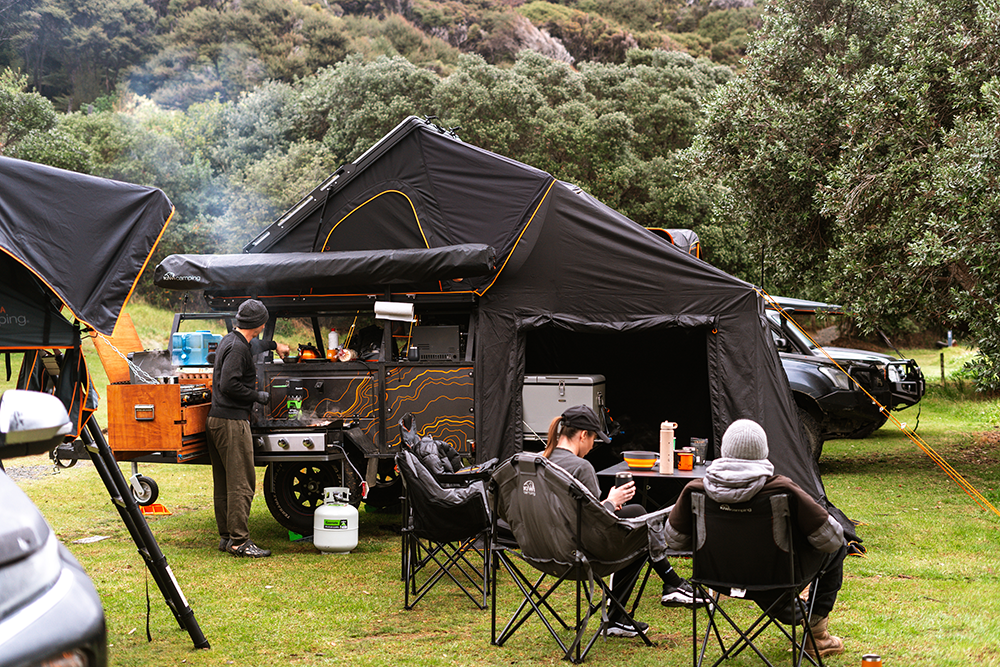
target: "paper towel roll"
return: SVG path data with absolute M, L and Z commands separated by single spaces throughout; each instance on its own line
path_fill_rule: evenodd
M 411 322 L 415 321 L 414 314 L 414 305 L 410 303 L 394 302 L 376 301 L 375 306 L 375 317 L 378 319 L 386 319 L 390 320 Z

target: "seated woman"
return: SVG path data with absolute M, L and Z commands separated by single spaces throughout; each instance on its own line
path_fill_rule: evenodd
M 603 443 L 610 443 L 610 439 L 602 430 L 601 422 L 594 410 L 585 404 L 568 408 L 560 417 L 553 418 L 548 431 L 547 445 L 542 454 L 582 483 L 597 498 L 601 497 L 596 473 L 592 465 L 583 458 L 592 450 L 598 437 Z M 690 606 L 696 603 L 693 587 L 675 572 L 667 559 L 653 562 L 653 567 L 664 583 L 660 602 L 665 606 Z M 629 482 L 620 487 L 613 487 L 603 503 L 621 518 L 632 518 L 643 515 L 646 511 L 639 505 L 625 505 L 635 494 L 634 482 Z M 620 570 L 613 578 L 611 589 L 614 597 L 624 604 L 630 595 L 635 577 L 642 565 L 641 560 Z M 612 636 L 635 637 L 638 633 L 631 623 L 623 619 L 617 609 L 612 609 L 607 634 Z M 637 621 L 644 633 L 649 628 L 647 624 Z M 700 597 L 696 604 L 705 604 L 706 600 Z
M 669 516 L 666 534 L 668 545 L 678 549 L 689 549 L 691 540 L 691 492 L 703 492 L 715 502 L 738 503 L 749 501 L 761 491 L 787 492 L 794 507 L 793 514 L 812 548 L 830 555 L 826 572 L 818 581 L 811 625 L 815 642 L 807 638 L 804 649 L 814 657 L 818 654 L 823 657 L 843 653 L 843 640 L 828 633 L 828 616 L 834 606 L 843 578 L 843 562 L 847 552 L 842 527 L 826 510 L 789 478 L 774 474 L 774 467 L 767 459 L 769 453 L 766 432 L 755 421 L 743 419 L 732 422 L 722 437 L 721 456 L 707 468 L 704 480 L 695 480 L 687 484 Z M 766 610 L 777 599 L 775 591 L 763 591 L 746 595 Z M 786 625 L 796 621 L 793 610 L 787 608 L 774 616 Z

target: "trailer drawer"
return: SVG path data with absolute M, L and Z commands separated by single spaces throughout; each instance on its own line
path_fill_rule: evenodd
M 205 429 L 210 403 L 182 406 L 180 384 L 113 384 L 107 386 L 108 400 L 108 443 L 118 460 L 127 460 L 152 452 L 173 452 L 179 461 L 191 459 L 205 453 L 206 440 Z

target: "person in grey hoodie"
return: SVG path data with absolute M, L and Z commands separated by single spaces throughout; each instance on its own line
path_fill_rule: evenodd
M 788 493 L 793 516 L 813 549 L 830 555 L 825 573 L 818 581 L 811 625 L 815 641 L 806 638 L 805 649 L 809 654 L 824 656 L 842 653 L 844 648 L 841 638 L 828 634 L 828 617 L 832 610 L 843 581 L 843 563 L 847 550 L 841 524 L 791 479 L 774 473 L 774 467 L 768 459 L 767 435 L 762 427 L 752 420 L 740 419 L 731 424 L 723 436 L 721 444 L 721 457 L 710 463 L 703 480 L 695 480 L 686 485 L 669 516 L 666 528 L 667 544 L 676 549 L 691 549 L 692 528 L 691 492 L 703 492 L 716 503 L 746 503 L 761 492 Z M 763 610 L 777 599 L 777 592 L 747 593 Z M 794 612 L 788 608 L 775 616 L 784 623 L 796 622 Z

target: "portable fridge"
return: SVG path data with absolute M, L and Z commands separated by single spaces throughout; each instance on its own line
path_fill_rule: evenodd
M 551 420 L 560 415 L 569 407 L 582 404 L 590 405 L 600 417 L 605 401 L 605 379 L 603 375 L 563 374 L 558 375 L 533 375 L 525 376 L 522 394 L 524 433 L 525 439 L 545 440 Z

